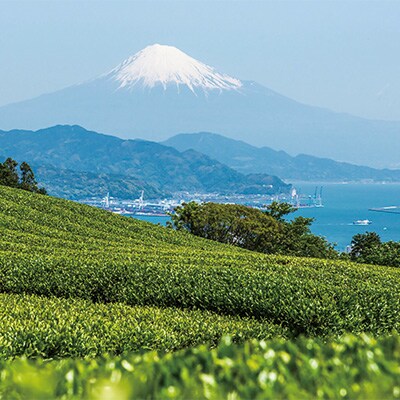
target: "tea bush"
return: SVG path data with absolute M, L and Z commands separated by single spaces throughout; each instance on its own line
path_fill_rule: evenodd
M 282 326 L 294 337 L 301 334 L 325 336 L 339 335 L 345 332 L 367 332 L 379 334 L 400 330 L 400 269 L 359 265 L 349 262 L 264 255 L 209 241 L 140 221 L 114 215 L 110 213 L 64 200 L 45 197 L 6 188 L 0 188 L 0 292 L 87 299 L 95 302 L 108 303 L 118 302 L 133 306 L 149 306 L 207 310 L 223 315 L 253 318 Z
M 400 336 L 376 338 L 365 335 L 357 336 L 347 335 L 338 340 L 326 343 L 320 340 L 303 338 L 293 341 L 277 339 L 247 342 L 239 345 L 232 344 L 229 338 L 225 338 L 217 348 L 210 350 L 206 345 L 168 354 L 153 352 L 128 354 L 118 357 L 105 357 L 94 359 L 68 359 L 53 361 L 20 359 L 0 362 L 0 398 L 110 399 L 217 399 L 221 398 L 240 399 L 300 399 L 393 399 L 400 398 Z
M 123 304 L 96 304 L 85 300 L 49 298 L 28 295 L 0 294 L 0 358 L 7 358 L 19 356 L 52 358 L 69 357 L 94 357 L 103 354 L 118 354 L 146 349 L 171 351 L 204 343 L 214 347 L 224 335 L 231 334 L 234 341 L 242 341 L 246 339 L 279 336 L 284 335 L 284 330 L 265 321 L 261 322 L 253 319 L 221 316 L 208 311 L 147 307 L 130 307 Z
M 62 399 L 145 398 L 395 398 L 400 396 L 400 338 L 400 269 L 356 264 L 352 262 L 265 255 L 221 244 L 71 202 L 0 186 L 0 398 L 58 398 Z M 210 351 L 224 334 L 233 337 Z M 242 343 L 252 337 L 260 340 Z M 376 338 L 382 334 L 394 336 Z

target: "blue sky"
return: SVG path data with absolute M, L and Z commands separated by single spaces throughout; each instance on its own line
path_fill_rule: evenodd
M 149 44 L 157 43 L 174 45 L 194 57 L 224 72 L 242 79 L 251 79 L 301 102 L 372 118 L 400 119 L 400 1 L 294 1 L 162 1 L 130 2 L 108 1 L 0 1 L 0 105 L 32 97 L 90 79 L 109 70 L 125 58 Z

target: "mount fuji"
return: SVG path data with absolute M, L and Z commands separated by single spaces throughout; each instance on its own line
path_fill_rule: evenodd
M 392 121 L 369 120 L 299 103 L 252 81 L 243 81 L 219 72 L 213 68 L 189 56 L 175 47 L 156 44 L 147 47 L 127 59 L 109 72 L 89 81 L 29 100 L 0 107 L 0 129 L 36 129 L 59 124 L 81 125 L 88 129 L 115 134 L 123 138 L 138 138 L 161 141 L 177 133 L 202 131 L 217 132 L 234 139 L 244 140 L 255 146 L 267 146 L 294 154 L 303 153 L 377 167 L 400 167 L 400 122 Z

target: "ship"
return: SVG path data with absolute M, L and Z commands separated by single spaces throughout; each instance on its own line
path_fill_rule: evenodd
M 371 221 L 367 219 L 363 220 L 359 220 L 353 221 L 353 225 L 359 225 L 364 226 L 372 224 L 372 221 Z

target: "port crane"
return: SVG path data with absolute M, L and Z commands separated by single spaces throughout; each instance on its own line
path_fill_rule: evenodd
M 139 210 L 142 210 L 144 206 L 144 189 L 143 191 L 142 189 L 141 194 L 138 200 Z

